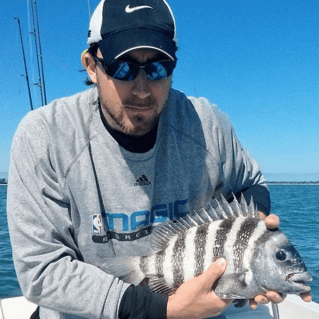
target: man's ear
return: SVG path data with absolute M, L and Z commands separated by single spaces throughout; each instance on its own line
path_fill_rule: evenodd
M 96 67 L 96 63 L 94 59 L 91 54 L 86 51 L 88 50 L 86 50 L 82 53 L 81 57 L 81 61 L 83 66 L 86 70 L 92 82 L 96 84 L 97 82 L 97 77 L 96 72 L 97 68 Z

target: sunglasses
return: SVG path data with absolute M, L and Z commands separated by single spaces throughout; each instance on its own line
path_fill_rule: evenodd
M 171 75 L 176 66 L 176 62 L 174 61 L 167 60 L 156 61 L 149 63 L 142 64 L 138 63 L 114 60 L 112 63 L 107 63 L 102 59 L 98 57 L 94 56 L 93 57 L 95 60 L 101 63 L 106 73 L 111 77 L 118 80 L 123 81 L 131 81 L 135 79 L 139 73 L 140 69 L 144 69 L 148 79 L 152 81 L 159 81 L 165 79 Z

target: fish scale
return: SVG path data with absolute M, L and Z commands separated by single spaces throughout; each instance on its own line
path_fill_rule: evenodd
M 147 276 L 150 289 L 159 293 L 171 295 L 184 282 L 203 272 L 219 257 L 227 258 L 227 267 L 225 272 L 218 280 L 214 286 L 215 293 L 223 299 L 248 299 L 271 290 L 286 294 L 291 293 L 298 294 L 311 290 L 305 283 L 312 280 L 311 276 L 297 251 L 291 244 L 288 239 L 279 229 L 269 230 L 261 219 L 252 199 L 248 205 L 243 195 L 239 202 L 236 197 L 230 204 L 223 198 L 211 202 L 206 209 L 202 209 L 200 216 L 197 212 L 192 215 L 173 222 L 169 221 L 152 229 L 151 245 L 155 253 L 148 256 L 136 256 L 108 259 L 102 267 L 107 272 L 131 284 L 138 284 Z

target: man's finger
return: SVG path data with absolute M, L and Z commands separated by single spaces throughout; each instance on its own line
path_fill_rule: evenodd
M 266 294 L 266 296 L 269 300 L 270 301 L 276 304 L 277 304 L 283 301 L 286 297 L 286 295 L 284 294 L 282 295 L 276 292 L 272 291 L 268 291 Z
M 279 217 L 273 214 L 272 214 L 268 216 L 267 216 L 265 220 L 265 225 L 266 223 L 267 228 L 271 229 L 275 229 L 279 227 Z
M 227 264 L 226 260 L 224 258 L 220 258 L 215 261 L 215 262 L 211 264 L 207 270 L 200 276 L 201 278 L 205 283 L 210 290 L 213 284 L 224 272 L 226 270 Z
M 303 301 L 307 302 L 311 302 L 312 301 L 312 297 L 310 292 L 307 292 L 300 294 L 300 298 L 301 297 Z
M 258 304 L 254 299 L 250 299 L 249 302 L 251 309 L 255 310 L 256 308 L 257 310 Z
M 269 302 L 269 300 L 266 296 L 262 295 L 257 295 L 254 299 L 254 300 L 257 304 L 261 303 L 259 304 L 265 304 Z

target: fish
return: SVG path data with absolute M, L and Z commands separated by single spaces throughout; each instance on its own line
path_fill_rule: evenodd
M 227 268 L 221 277 L 217 280 L 212 288 L 217 296 L 224 299 L 234 299 L 238 301 L 247 300 L 271 290 L 284 294 L 299 294 L 310 291 L 310 287 L 307 283 L 312 281 L 312 277 L 296 248 L 291 243 L 288 238 L 279 228 L 269 230 L 261 218 L 252 198 L 248 204 L 242 193 L 238 200 L 234 194 L 234 199 L 229 203 L 222 195 L 219 199 L 213 200 L 206 208 L 180 219 L 166 222 L 153 228 L 151 236 L 151 243 L 154 253 L 144 256 L 115 257 L 106 260 L 101 267 L 104 271 L 117 277 L 125 282 L 136 285 L 146 281 L 149 288 L 155 292 L 168 295 L 174 294 L 180 285 L 186 281 L 203 273 L 211 263 L 222 257 L 227 260 Z

